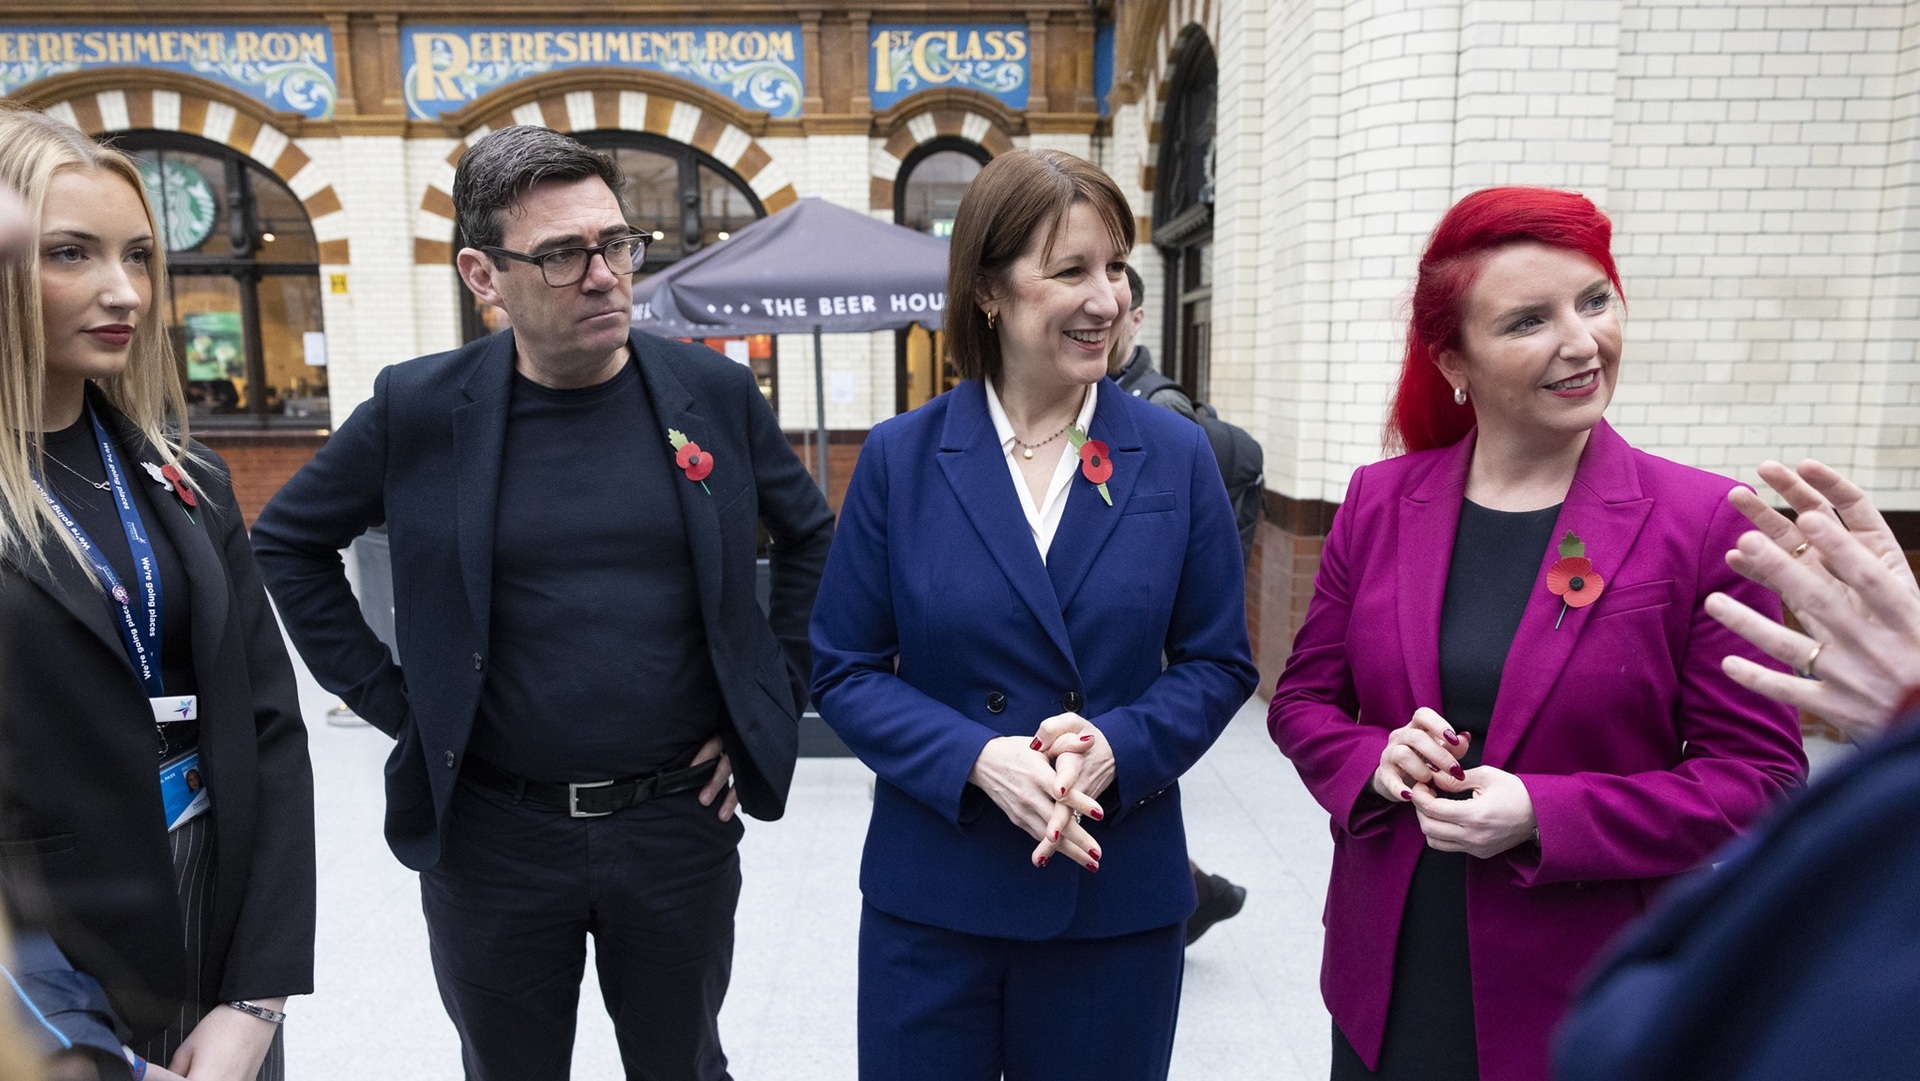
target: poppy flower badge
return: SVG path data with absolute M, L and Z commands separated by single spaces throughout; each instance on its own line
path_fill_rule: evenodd
M 668 429 L 669 442 L 675 451 L 675 465 L 682 469 L 689 480 L 700 483 L 703 489 L 711 496 L 711 491 L 704 482 L 713 469 L 713 456 L 676 429 Z
M 141 462 L 142 468 L 152 479 L 174 495 L 191 522 L 192 511 L 197 505 L 197 496 L 186 483 L 183 476 L 177 466 L 173 464 L 158 465 L 150 462 Z
M 1599 599 L 1605 587 L 1605 579 L 1596 571 L 1586 553 L 1586 544 L 1571 529 L 1557 546 L 1561 558 L 1550 567 L 1547 574 L 1547 586 L 1551 593 L 1562 598 L 1563 607 L 1554 625 L 1557 630 L 1569 609 L 1586 607 Z
M 1112 500 L 1107 484 L 1112 475 L 1113 467 L 1108 446 L 1103 441 L 1089 439 L 1086 433 L 1076 426 L 1069 426 L 1066 431 L 1081 461 L 1080 471 L 1083 477 L 1095 485 L 1099 493 L 1108 506 L 1112 506 Z

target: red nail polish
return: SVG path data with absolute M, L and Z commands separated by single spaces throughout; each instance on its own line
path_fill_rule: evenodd
M 1103 820 L 1103 812 L 1097 807 L 1087 811 L 1088 816 L 1097 821 Z
M 1097 849 L 1089 850 L 1090 859 L 1097 861 L 1101 858 L 1101 854 Z
M 1060 837 L 1060 832 L 1056 830 L 1052 832 L 1050 840 L 1057 842 Z
M 1447 743 L 1451 745 L 1455 745 L 1459 742 L 1457 734 L 1452 729 L 1447 729 L 1444 734 Z
M 1098 869 L 1099 869 L 1097 864 L 1089 864 L 1085 869 L 1090 873 L 1097 873 Z
M 1065 786 L 1061 786 L 1058 790 L 1058 797 L 1065 797 L 1067 790 Z
M 1411 802 L 1412 797 L 1412 793 L 1404 789 L 1401 793 L 1401 798 L 1405 801 Z
M 1464 780 L 1465 775 L 1463 769 L 1457 764 L 1453 765 L 1447 772 L 1457 780 Z
M 1038 859 L 1038 866 L 1042 868 L 1046 867 L 1049 861 L 1049 857 L 1043 856 Z
M 1092 735 L 1083 735 L 1081 738 L 1081 742 L 1092 742 L 1094 738 Z
M 1042 740 L 1037 737 L 1032 741 L 1030 747 L 1034 750 L 1040 750 L 1043 745 Z

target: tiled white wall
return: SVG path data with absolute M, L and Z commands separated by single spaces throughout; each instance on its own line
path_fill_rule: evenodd
M 1760 458 L 1817 455 L 1856 475 L 1887 508 L 1920 509 L 1920 30 L 1920 2 L 1818 4 L 1725 0 L 1249 0 L 1225 5 L 1212 32 L 1221 72 L 1215 247 L 1214 401 L 1266 443 L 1269 486 L 1291 497 L 1340 500 L 1352 469 L 1380 457 L 1380 430 L 1402 352 L 1405 295 L 1425 236 L 1453 199 L 1487 184 L 1544 184 L 1584 191 L 1612 215 L 1629 308 L 1622 385 L 1610 418 L 1643 448 L 1745 477 Z M 1135 179 L 1154 96 L 1116 112 L 1111 165 Z M 1161 38 L 1164 50 L 1192 15 L 1176 2 Z
M 411 209 L 420 198 L 407 184 L 407 143 L 398 136 L 350 136 L 302 145 L 315 160 L 327 162 L 348 221 L 352 265 L 345 269 L 348 292 L 342 296 L 331 295 L 330 282 L 323 278 L 322 288 L 336 304 L 329 312 L 329 387 L 335 423 L 343 421 L 357 404 L 371 395 L 373 379 L 380 367 L 420 353 L 415 315 L 418 301 L 413 262 Z M 349 325 L 336 328 L 331 316 L 344 306 Z
M 1817 456 L 1855 475 L 1889 507 L 1920 508 L 1913 402 L 1914 366 L 1912 235 L 1901 226 L 1912 197 L 1913 129 L 1896 121 L 1896 108 L 1911 110 L 1915 5 L 1907 3 L 1808 5 L 1760 3 L 1705 7 L 1673 0 L 1635 0 L 1622 17 L 1620 88 L 1610 204 L 1620 230 L 1616 245 L 1631 309 L 1618 419 L 1626 433 L 1658 452 L 1744 477 L 1759 459 Z

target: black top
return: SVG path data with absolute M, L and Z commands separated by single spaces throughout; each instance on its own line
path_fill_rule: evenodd
M 688 763 L 697 745 L 719 730 L 722 702 L 708 647 L 676 484 L 687 484 L 632 363 L 605 384 L 574 390 L 549 389 L 515 374 L 500 473 L 493 556 L 490 649 L 470 753 L 500 767 L 538 781 L 571 782 L 625 777 Z
M 75 424 L 44 436 L 44 453 L 48 459 L 42 480 L 94 543 L 139 604 L 136 571 L 111 492 L 94 486 L 108 481 L 89 417 L 84 413 Z M 167 695 L 197 694 L 191 647 L 190 592 L 186 572 L 164 529 L 157 528 L 157 514 L 186 514 L 181 504 L 142 468 L 142 460 L 127 446 L 117 448 L 125 482 L 132 488 L 135 508 L 145 527 L 143 532 L 153 547 L 161 584 L 161 676 Z M 160 725 L 155 737 L 160 758 L 171 758 L 197 745 L 200 732 L 197 720 Z M 154 726 L 151 715 L 129 719 L 133 723 Z M 100 602 L 109 607 L 117 603 L 103 593 Z
M 1440 1081 L 1467 1081 L 1478 1077 L 1466 905 L 1466 877 L 1469 855 L 1424 848 L 1413 875 L 1395 957 L 1392 997 L 1379 1072 L 1368 1076 L 1342 1040 L 1336 1040 L 1334 1077 L 1385 1077 Z M 1508 654 L 1552 537 L 1559 506 L 1524 512 L 1493 511 L 1463 499 L 1441 615 L 1438 651 L 1442 702 L 1434 704 L 1455 731 L 1473 733 L 1462 766 L 1479 766 Z

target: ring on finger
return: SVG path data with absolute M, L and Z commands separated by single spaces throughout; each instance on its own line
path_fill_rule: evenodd
M 1076 824 L 1080 823 L 1082 819 L 1082 813 L 1076 811 L 1072 813 L 1072 821 Z
M 1815 673 L 1815 664 L 1823 649 L 1824 644 L 1815 640 L 1812 648 L 1802 668 L 1805 678 L 1817 680 L 1819 678 Z
M 1797 559 L 1808 551 L 1810 547 L 1810 542 L 1804 540 L 1791 551 L 1791 557 Z

